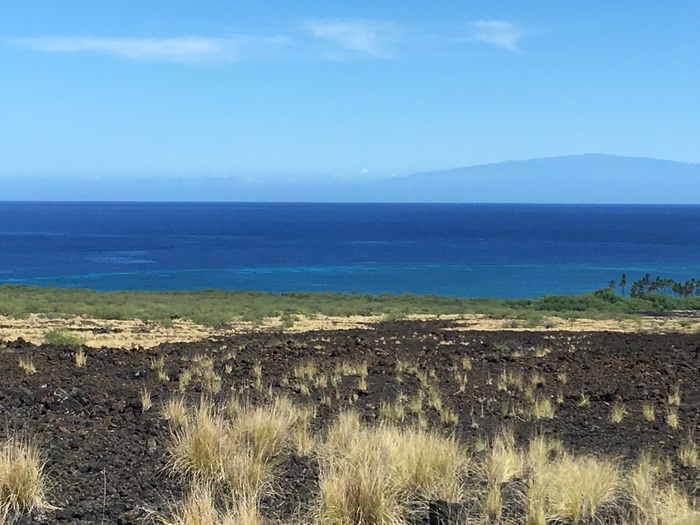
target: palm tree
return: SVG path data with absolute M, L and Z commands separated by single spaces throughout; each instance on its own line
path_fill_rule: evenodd
M 627 281 L 626 274 L 623 273 L 619 281 L 619 286 L 622 292 L 623 297 L 625 294 L 625 287 L 626 289 Z

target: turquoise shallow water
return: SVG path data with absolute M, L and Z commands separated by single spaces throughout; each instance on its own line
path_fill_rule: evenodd
M 682 279 L 700 276 L 700 206 L 626 206 L 330 204 L 96 203 L 0 203 L 0 282 L 85 287 L 101 290 L 130 289 L 158 290 L 215 288 L 278 291 L 315 291 L 406 292 L 464 296 L 533 297 L 548 293 L 578 293 L 601 287 L 625 272 L 630 282 L 647 272 Z

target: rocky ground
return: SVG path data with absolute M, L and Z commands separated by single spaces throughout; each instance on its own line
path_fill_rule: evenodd
M 466 444 L 485 438 L 506 423 L 514 428 L 517 438 L 524 441 L 537 430 L 557 435 L 573 452 L 613 455 L 622 462 L 634 460 L 643 449 L 671 457 L 677 478 L 692 494 L 698 472 L 680 464 L 677 457 L 680 444 L 695 433 L 700 402 L 700 334 L 539 331 L 471 331 L 449 320 L 384 322 L 365 329 L 311 331 L 303 333 L 264 331 L 178 344 L 165 343 L 151 349 L 85 348 L 86 364 L 79 369 L 74 362 L 76 348 L 31 344 L 20 339 L 2 344 L 3 359 L 0 363 L 0 434 L 5 435 L 29 434 L 39 438 L 50 483 L 48 500 L 57 510 L 35 512 L 22 519 L 27 523 L 140 523 L 152 512 L 165 512 L 184 495 L 182 482 L 168 474 L 170 427 L 159 411 L 164 402 L 182 391 L 194 402 L 207 386 L 195 378 L 186 387 L 178 380 L 194 359 L 209 356 L 221 381 L 217 397 L 222 399 L 234 392 L 255 403 L 271 393 L 286 394 L 299 403 L 317 406 L 312 426 L 319 433 L 340 410 L 354 406 L 368 423 L 389 416 L 381 403 L 416 396 L 422 381 L 441 394 L 441 411 L 425 400 L 427 424 L 456 432 Z M 272 521 L 289 520 L 297 508 L 308 507 L 318 486 L 315 459 L 292 454 L 283 460 L 274 472 L 274 495 L 266 495 L 261 504 L 263 516 Z M 316 378 L 342 369 L 342 364 L 367 364 L 366 389 L 353 373 L 342 373 L 338 384 L 295 377 L 294 368 L 314 362 Z M 536 419 L 530 410 L 534 399 L 549 399 L 556 410 L 552 419 Z M 643 405 L 655 406 L 655 419 L 648 422 L 643 416 Z M 154 405 L 144 411 L 141 394 L 146 388 Z M 624 408 L 621 422 L 611 420 L 612 407 Z M 161 356 L 166 382 L 154 364 Z M 255 365 L 260 365 L 260 384 L 255 388 Z

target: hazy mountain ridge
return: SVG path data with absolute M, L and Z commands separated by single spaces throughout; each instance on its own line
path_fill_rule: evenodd
M 0 179 L 4 187 L 0 200 L 89 200 L 144 201 L 349 202 L 579 203 L 700 204 L 700 165 L 656 159 L 595 154 L 586 154 L 506 162 L 415 174 L 406 176 L 355 182 L 344 179 L 324 179 L 289 182 L 253 182 L 232 178 L 204 177 L 178 178 L 115 177 L 77 178 L 50 178 Z
M 655 159 L 597 154 L 586 154 L 517 161 L 513 161 L 411 175 L 398 182 L 398 188 L 419 191 L 426 201 L 461 202 L 617 203 L 700 203 L 700 165 Z

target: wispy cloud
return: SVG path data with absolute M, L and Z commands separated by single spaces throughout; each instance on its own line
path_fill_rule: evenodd
M 306 21 L 304 25 L 307 31 L 314 37 L 332 42 L 336 46 L 343 50 L 366 55 L 377 58 L 391 58 L 394 53 L 394 47 L 398 40 L 401 31 L 397 25 L 384 22 L 352 19 L 346 20 L 312 19 Z
M 497 46 L 510 51 L 517 52 L 520 50 L 518 46 L 518 41 L 522 38 L 523 34 L 519 26 L 513 23 L 501 20 L 481 20 L 471 23 L 472 33 L 472 37 L 476 40 Z
M 519 51 L 518 44 L 525 34 L 517 24 L 501 20 L 481 20 L 469 24 L 470 34 L 466 37 L 442 36 L 416 31 L 409 32 L 407 28 L 390 22 L 361 19 L 308 19 L 280 34 L 273 35 L 255 34 L 237 34 L 223 38 L 204 36 L 180 36 L 164 38 L 81 36 L 45 36 L 5 39 L 13 46 L 49 53 L 90 53 L 108 55 L 130 60 L 187 63 L 207 63 L 258 60 L 352 60 L 360 58 L 389 59 L 397 57 L 400 51 L 407 56 L 445 53 L 463 46 L 465 40 L 487 43 L 514 52 Z
M 234 61 L 246 58 L 262 58 L 285 46 L 288 42 L 287 37 L 277 36 L 270 37 L 242 35 L 230 38 L 186 37 L 164 38 L 115 38 L 93 37 L 59 37 L 51 36 L 10 39 L 11 43 L 17 46 L 39 51 L 59 53 L 88 52 L 106 54 L 134 60 L 151 61 L 189 62 Z

